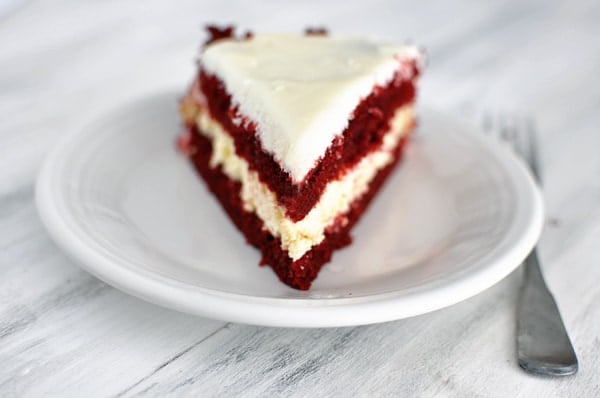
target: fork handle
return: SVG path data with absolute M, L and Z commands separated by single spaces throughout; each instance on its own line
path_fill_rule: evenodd
M 519 365 L 526 371 L 535 374 L 557 376 L 564 376 L 576 373 L 578 369 L 578 361 L 572 345 L 565 328 L 555 301 L 544 280 L 541 272 L 536 249 L 534 249 L 525 260 L 525 273 L 518 306 L 517 323 L 517 349 Z

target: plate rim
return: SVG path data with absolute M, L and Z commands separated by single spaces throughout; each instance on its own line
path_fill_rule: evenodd
M 77 262 L 80 267 L 115 288 L 146 301 L 182 312 L 227 321 L 266 326 L 289 327 L 334 327 L 372 324 L 406 318 L 430 312 L 453 305 L 482 292 L 499 282 L 517 268 L 538 240 L 543 228 L 544 210 L 542 195 L 529 170 L 508 148 L 477 131 L 476 127 L 444 111 L 422 104 L 418 106 L 420 113 L 434 113 L 459 125 L 464 133 L 473 141 L 484 146 L 497 157 L 519 192 L 531 198 L 530 220 L 525 223 L 522 236 L 510 249 L 498 255 L 491 264 L 454 280 L 434 286 L 429 282 L 426 289 L 409 289 L 359 297 L 317 298 L 304 297 L 284 298 L 257 296 L 212 290 L 205 287 L 195 286 L 164 277 L 145 270 L 133 270 L 111 261 L 84 244 L 61 218 L 52 182 L 57 169 L 69 148 L 69 144 L 92 127 L 98 121 L 117 115 L 127 109 L 140 106 L 167 95 L 177 98 L 172 92 L 163 90 L 125 103 L 120 106 L 98 112 L 94 118 L 61 137 L 44 160 L 35 182 L 35 202 L 41 220 L 52 239 L 62 251 Z M 512 224 L 511 229 L 521 220 L 517 220 Z

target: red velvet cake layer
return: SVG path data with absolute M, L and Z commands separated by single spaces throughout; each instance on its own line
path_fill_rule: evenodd
M 216 77 L 201 70 L 187 97 L 197 99 L 191 92 L 199 87 L 205 97 L 209 99 L 208 104 L 198 104 L 208 107 L 211 116 L 221 124 L 226 132 L 231 135 L 234 141 L 237 155 L 243 158 L 248 162 L 250 169 L 257 172 L 261 181 L 275 193 L 279 204 L 286 210 L 286 216 L 295 221 L 303 219 L 318 201 L 329 181 L 336 180 L 368 153 L 379 148 L 390 127 L 389 123 L 397 109 L 412 102 L 415 96 L 415 81 L 419 72 L 416 62 L 407 62 L 405 71 L 397 72 L 393 79 L 384 87 L 377 86 L 368 97 L 364 98 L 356 108 L 348 125 L 342 134 L 335 139 L 324 155 L 301 183 L 295 184 L 270 153 L 264 151 L 257 136 L 256 125 L 239 114 L 238 109 L 233 103 L 222 82 Z
M 222 172 L 220 167 L 211 168 L 209 164 L 212 152 L 212 145 L 209 139 L 198 132 L 194 126 L 187 126 L 188 130 L 178 143 L 181 151 L 189 156 L 197 170 L 236 226 L 244 235 L 249 243 L 260 249 L 262 254 L 261 265 L 270 265 L 281 281 L 290 286 L 302 290 L 307 290 L 323 265 L 330 261 L 332 252 L 351 243 L 350 231 L 372 200 L 400 159 L 403 147 L 408 137 L 404 137 L 395 148 L 392 162 L 378 172 L 372 181 L 367 192 L 353 203 L 350 210 L 345 214 L 339 217 L 337 222 L 326 231 L 324 240 L 314 247 L 298 260 L 293 261 L 282 247 L 280 239 L 273 237 L 263 226 L 263 222 L 253 213 L 245 211 L 242 202 L 240 192 L 241 187 L 239 183 L 230 179 Z

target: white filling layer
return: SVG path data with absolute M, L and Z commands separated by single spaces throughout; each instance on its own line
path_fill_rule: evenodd
M 201 56 L 202 67 L 223 81 L 227 91 L 242 114 L 257 124 L 262 147 L 272 155 L 295 182 L 300 182 L 325 152 L 334 138 L 344 130 L 352 113 L 361 100 L 370 94 L 374 86 L 387 84 L 397 71 L 409 74 L 406 78 L 411 78 L 407 61 L 421 58 L 416 47 L 389 44 L 363 38 L 275 34 L 267 35 L 258 35 L 249 40 L 222 39 L 208 46 Z
M 230 179 L 241 182 L 241 196 L 246 210 L 254 213 L 263 221 L 265 226 L 273 236 L 280 238 L 283 247 L 294 261 L 298 259 L 314 246 L 324 239 L 325 230 L 334 223 L 336 217 L 349 211 L 352 202 L 364 194 L 367 190 L 371 181 L 378 171 L 390 163 L 393 159 L 392 151 L 401 139 L 410 129 L 413 118 L 412 105 L 407 105 L 397 111 L 392 121 L 390 130 L 384 138 L 381 148 L 370 153 L 340 179 L 328 183 L 320 199 L 314 207 L 302 220 L 295 222 L 286 217 L 284 209 L 278 204 L 274 193 L 260 181 L 257 173 L 249 169 L 247 161 L 236 155 L 233 140 L 223 129 L 219 123 L 210 117 L 207 111 L 201 108 L 196 120 L 199 130 L 211 139 L 213 147 L 210 163 L 211 167 L 221 166 L 223 171 Z

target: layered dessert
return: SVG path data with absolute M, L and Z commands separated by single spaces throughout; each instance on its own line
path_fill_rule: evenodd
M 246 34 L 236 39 L 232 28 L 222 29 L 210 28 L 212 36 L 201 51 L 197 76 L 181 103 L 180 109 L 186 130 L 178 142 L 179 148 L 191 161 L 225 211 L 249 243 L 257 247 L 262 253 L 261 265 L 270 265 L 282 282 L 298 289 L 307 290 L 323 265 L 330 261 L 333 251 L 351 243 L 350 231 L 400 159 L 402 151 L 415 124 L 413 104 L 422 57 L 416 47 L 390 44 L 363 38 L 330 36 L 321 30 L 310 30 L 305 34 Z

